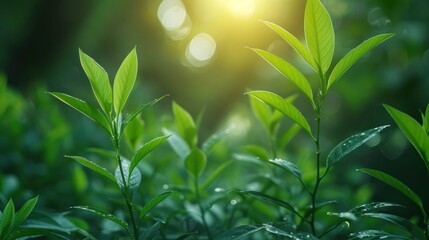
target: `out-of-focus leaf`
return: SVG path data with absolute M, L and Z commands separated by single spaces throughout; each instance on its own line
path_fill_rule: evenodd
M 213 134 L 203 143 L 201 148 L 203 152 L 204 152 L 208 155 L 213 152 L 213 151 L 225 138 L 231 131 L 230 129 L 226 129 L 217 132 L 214 134 Z
M 282 148 L 288 144 L 298 133 L 301 129 L 301 128 L 302 127 L 295 123 L 281 135 L 278 141 L 278 147 L 281 148 Z
M 272 107 L 276 109 L 291 119 L 307 131 L 308 134 L 313 138 L 310 127 L 307 121 L 300 111 L 293 105 L 289 102 L 284 100 L 283 98 L 278 95 L 271 92 L 265 91 L 252 91 L 247 93 L 248 94 L 266 103 Z
M 38 196 L 35 197 L 27 201 L 20 209 L 17 213 L 16 213 L 14 222 L 12 226 L 12 228 L 16 228 L 20 226 L 28 217 L 33 210 L 38 200 Z
M 213 171 L 210 171 L 210 174 L 201 185 L 201 189 L 207 189 L 217 178 L 232 162 L 233 161 L 229 161 L 222 164 Z
M 308 233 L 305 233 L 297 232 L 294 228 L 290 227 L 286 228 L 288 229 L 282 229 L 276 226 L 274 226 L 270 224 L 263 224 L 265 230 L 276 235 L 286 236 L 287 237 L 296 240 L 317 240 L 317 238 L 312 235 Z
M 235 227 L 226 231 L 215 237 L 215 240 L 232 240 L 249 239 L 249 236 L 256 232 L 261 230 L 265 228 L 263 227 L 259 227 L 252 225 L 244 225 L 236 227 Z
M 253 197 L 254 198 L 266 203 L 276 206 L 284 208 L 300 216 L 300 215 L 295 209 L 292 205 L 286 202 L 261 192 L 253 191 L 241 191 L 238 193 L 246 194 Z
M 343 141 L 334 148 L 329 154 L 327 159 L 326 166 L 328 169 L 332 167 L 334 165 L 342 158 L 346 155 L 366 142 L 374 137 L 381 131 L 387 127 L 389 126 L 387 125 L 385 126 L 380 126 L 352 136 Z
M 272 112 L 269 106 L 261 101 L 253 97 L 249 96 L 249 99 L 252 110 L 254 114 L 257 118 L 264 126 L 268 131 L 270 130 L 271 118 Z
M 360 216 L 375 218 L 384 220 L 392 223 L 412 233 L 412 235 L 418 239 L 426 239 L 425 234 L 418 226 L 411 222 L 407 219 L 391 214 L 385 213 L 365 213 Z
M 429 103 L 426 108 L 425 114 L 425 118 L 423 120 L 424 124 L 423 124 L 426 131 L 427 135 L 429 135 Z
M 334 31 L 332 22 L 329 14 L 325 8 L 319 0 L 308 0 L 305 7 L 304 26 L 306 41 L 310 52 L 320 67 L 323 74 L 327 72 L 331 63 L 334 51 L 335 41 Z
M 105 219 L 111 220 L 112 221 L 116 223 L 128 232 L 128 225 L 126 222 L 119 218 L 103 210 L 98 209 L 93 207 L 87 206 L 73 206 L 69 208 L 81 210 L 96 214 L 97 215 Z
M 93 59 L 87 55 L 80 49 L 79 50 L 80 62 L 88 78 L 92 88 L 94 94 L 103 111 L 108 115 L 110 115 L 112 108 L 112 102 L 113 98 L 111 85 L 109 79 L 107 72 Z
M 195 123 L 191 115 L 183 108 L 175 102 L 173 101 L 172 107 L 176 125 L 177 130 L 179 134 L 187 143 L 190 148 L 193 148 L 197 143 L 197 132 Z
M 264 148 L 260 146 L 256 145 L 245 145 L 247 146 L 243 146 L 243 150 L 244 150 L 249 153 L 257 157 L 262 160 L 267 160 L 271 157 L 270 156 L 267 150 Z
M 355 233 L 351 233 L 348 239 L 351 240 L 355 240 L 370 239 L 374 240 L 389 239 L 408 239 L 410 238 L 401 236 L 395 235 L 393 235 L 383 231 L 377 230 L 364 230 L 366 231 L 362 231 Z
M 140 220 L 143 221 L 144 217 L 155 207 L 162 202 L 171 195 L 172 192 L 170 191 L 161 194 L 149 200 L 140 211 Z
M 159 230 L 161 226 L 161 223 L 159 222 L 157 222 L 144 231 L 142 237 L 139 239 L 146 240 L 150 240 L 154 239 L 154 238 Z
M 269 161 L 270 163 L 283 169 L 288 171 L 294 175 L 294 176 L 300 180 L 301 180 L 301 172 L 297 165 L 296 165 L 293 163 L 282 159 L 276 158 L 278 159 L 270 160 Z
M 407 186 L 403 183 L 397 179 L 390 175 L 380 171 L 371 169 L 358 169 L 358 171 L 361 171 L 378 179 L 395 188 L 401 192 L 416 204 L 420 209 L 424 217 L 426 217 L 426 213 L 422 202 L 419 196 Z
M 407 114 L 400 111 L 388 105 L 384 105 L 384 106 L 388 112 L 397 124 L 401 130 L 406 136 L 418 152 L 424 161 L 426 165 L 428 172 L 429 170 L 429 137 L 423 127 L 413 118 Z
M 53 92 L 50 92 L 50 94 L 66 104 L 80 112 L 98 124 L 103 128 L 110 134 L 111 134 L 111 130 L 110 126 L 108 122 L 101 112 L 97 109 L 90 105 L 84 101 L 66 94 Z
M 162 130 L 164 134 L 170 136 L 167 141 L 170 145 L 176 154 L 183 160 L 187 157 L 190 152 L 190 149 L 187 143 L 177 134 L 167 129 L 163 128 Z
M 314 103 L 312 90 L 310 85 L 308 81 L 304 75 L 297 69 L 292 65 L 286 61 L 279 57 L 269 52 L 259 49 L 250 48 L 276 69 L 283 75 L 293 82 L 309 99 L 312 105 L 315 106 Z
M 197 148 L 194 148 L 186 158 L 185 161 L 185 166 L 189 173 L 195 178 L 199 178 L 203 172 L 206 165 L 206 156 L 204 152 Z
M 273 23 L 266 21 L 262 21 L 271 28 L 285 40 L 294 49 L 317 73 L 318 71 L 318 65 L 317 63 L 307 48 L 293 35 L 286 30 L 279 26 Z
M 364 55 L 377 46 L 386 40 L 395 35 L 393 34 L 381 34 L 368 39 L 345 55 L 337 64 L 332 71 L 328 81 L 328 90 L 331 85 L 337 81 L 352 65 Z
M 127 181 L 127 184 L 124 184 L 120 167 L 119 164 L 115 171 L 115 177 L 117 181 L 120 188 L 124 191 L 126 188 L 126 186 L 128 186 L 131 192 L 135 192 L 138 188 L 141 182 L 141 175 L 140 170 L 136 168 L 135 170 L 130 173 L 130 161 L 122 157 L 121 163 L 125 181 Z
M 135 82 L 137 75 L 138 65 L 138 61 L 135 47 L 127 56 L 122 63 L 119 68 L 115 76 L 113 87 L 113 99 L 114 109 L 117 116 L 120 114 L 131 92 Z
M 131 173 L 134 169 L 143 158 L 153 150 L 155 149 L 161 144 L 167 140 L 169 136 L 163 136 L 151 140 L 138 149 L 132 158 L 130 168 Z
M 114 176 L 106 169 L 101 167 L 95 163 L 85 158 L 78 156 L 67 156 L 65 157 L 70 158 L 76 161 L 86 167 L 96 172 L 97 173 L 102 175 L 106 177 L 112 181 L 117 184 L 117 182 Z

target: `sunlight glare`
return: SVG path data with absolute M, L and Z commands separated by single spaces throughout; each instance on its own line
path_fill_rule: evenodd
M 196 35 L 195 35 L 190 42 L 187 48 L 186 55 L 187 59 L 192 65 L 197 66 L 202 66 L 206 64 L 213 56 L 215 52 L 216 48 L 216 43 L 215 41 L 209 34 L 205 33 L 200 33 Z
M 255 0 L 224 0 L 230 12 L 234 15 L 240 17 L 249 17 L 254 13 L 256 8 L 255 4 Z

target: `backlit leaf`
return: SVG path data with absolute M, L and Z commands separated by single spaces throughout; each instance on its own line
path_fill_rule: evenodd
M 179 134 L 187 143 L 190 148 L 194 147 L 197 143 L 197 135 L 196 126 L 194 121 L 191 115 L 177 103 L 173 101 L 172 107 L 175 121 L 177 130 Z
M 134 169 L 143 158 L 153 150 L 155 149 L 161 144 L 167 140 L 169 136 L 164 136 L 153 139 L 146 143 L 138 149 L 132 158 L 130 168 L 131 173 Z
M 80 49 L 79 50 L 80 62 L 90 82 L 94 95 L 99 103 L 104 112 L 109 115 L 112 109 L 112 90 L 108 75 L 106 71 L 93 59 L 87 55 Z
M 248 94 L 264 102 L 272 107 L 276 109 L 291 119 L 299 125 L 308 132 L 311 137 L 313 137 L 310 127 L 307 121 L 300 111 L 294 106 L 289 102 L 284 100 L 282 97 L 271 92 L 265 91 L 252 91 L 247 93 Z
M 293 82 L 309 99 L 312 105 L 314 106 L 313 95 L 311 87 L 308 81 L 304 75 L 297 69 L 286 61 L 279 57 L 269 52 L 259 49 L 250 48 L 276 69 L 283 75 Z
M 380 171 L 371 169 L 357 169 L 378 179 L 395 188 L 401 192 L 416 204 L 420 209 L 423 215 L 426 216 L 426 213 L 422 202 L 418 195 L 402 182 L 390 175 Z
M 101 112 L 84 101 L 66 94 L 53 92 L 50 92 L 50 94 L 66 104 L 80 112 L 92 120 L 97 123 L 102 127 L 110 134 L 111 132 L 110 126 L 108 122 Z
M 85 158 L 78 156 L 65 156 L 72 159 L 76 161 L 86 167 L 106 177 L 115 183 L 117 183 L 117 182 L 114 176 L 106 169 L 101 167 L 95 163 Z
M 388 126 L 387 125 L 385 126 L 377 127 L 358 134 L 356 134 L 350 137 L 343 141 L 339 144 L 329 153 L 326 164 L 326 167 L 329 168 L 336 164 L 339 160 L 349 153 L 363 144 L 377 135 L 377 134 Z
M 128 55 L 124 60 L 118 70 L 115 76 L 113 87 L 113 100 L 115 112 L 118 117 L 123 108 L 130 94 L 135 82 L 137 75 L 138 65 L 138 61 L 135 47 Z
M 260 229 L 264 229 L 264 227 L 259 227 L 252 225 L 244 225 L 236 227 L 235 227 L 224 232 L 219 235 L 214 239 L 217 240 L 232 240 L 249 239 L 249 236 L 256 232 L 262 230 Z
M 114 222 L 120 226 L 125 230 L 128 232 L 128 225 L 126 222 L 119 218 L 103 210 L 88 206 L 73 206 L 69 208 L 81 210 L 96 214 L 97 215 L 105 219 L 107 219 Z
M 305 34 L 306 40 L 309 50 L 320 67 L 323 74 L 328 70 L 331 63 L 334 51 L 335 41 L 334 31 L 332 22 L 329 14 L 325 8 L 319 0 L 307 0 L 305 11 L 304 24 Z
M 334 68 L 329 78 L 328 83 L 328 88 L 334 83 L 358 60 L 364 55 L 377 46 L 394 35 L 395 34 L 381 34 L 368 39 L 345 55 L 337 64 Z
M 140 220 L 143 221 L 144 217 L 156 206 L 162 202 L 171 195 L 172 192 L 165 192 L 149 200 L 140 211 Z
M 318 72 L 318 65 L 309 51 L 297 38 L 286 30 L 279 26 L 273 23 L 266 21 L 262 21 L 271 28 L 285 40 L 310 66 L 317 72 Z
M 426 132 L 420 124 L 413 118 L 407 114 L 400 111 L 388 105 L 384 105 L 384 106 L 388 112 L 397 124 L 401 130 L 412 144 L 418 152 L 423 159 L 425 163 L 429 172 L 429 137 Z
M 190 151 L 190 149 L 187 143 L 177 134 L 165 128 L 162 129 L 162 130 L 164 134 L 168 135 L 170 136 L 167 141 L 170 145 L 176 154 L 183 160 L 187 157 Z
M 194 178 L 198 178 L 202 173 L 203 172 L 206 165 L 206 155 L 200 149 L 196 148 L 194 148 L 186 158 L 185 161 L 185 166 L 188 171 Z

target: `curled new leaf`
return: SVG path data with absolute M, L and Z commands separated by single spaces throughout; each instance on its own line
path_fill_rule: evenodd
M 389 126 L 387 125 L 385 126 L 377 127 L 358 134 L 356 134 L 350 137 L 343 141 L 334 148 L 329 154 L 327 159 L 326 166 L 328 169 L 334 165 L 342 158 L 349 153 L 360 146 L 374 137 L 381 131 L 387 127 Z

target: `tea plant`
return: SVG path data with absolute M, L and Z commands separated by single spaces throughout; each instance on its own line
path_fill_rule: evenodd
M 381 34 L 368 39 L 345 55 L 334 67 L 329 73 L 335 46 L 335 37 L 332 22 L 328 12 L 319 0 L 308 0 L 306 4 L 304 21 L 306 46 L 286 30 L 273 23 L 264 21 L 264 23 L 282 37 L 306 62 L 314 71 L 318 77 L 319 83 L 318 88 L 313 88 L 304 74 L 291 64 L 279 57 L 267 51 L 254 48 L 249 48 L 256 53 L 297 86 L 307 99 L 314 112 L 315 126 L 311 127 L 309 121 L 293 103 L 290 99 L 282 97 L 272 92 L 264 91 L 251 91 L 246 93 L 251 97 L 263 102 L 290 119 L 301 128 L 314 143 L 315 151 L 314 163 L 316 173 L 312 185 L 303 181 L 301 171 L 296 164 L 288 160 L 277 158 L 275 147 L 278 114 L 270 112 L 254 105 L 254 110 L 269 131 L 272 148 L 272 157 L 268 162 L 290 173 L 299 180 L 307 194 L 310 207 L 300 206 L 296 207 L 288 202 L 260 191 L 240 191 L 241 194 L 249 195 L 257 200 L 277 206 L 291 212 L 293 219 L 277 223 L 267 223 L 262 226 L 248 225 L 241 226 L 230 230 L 221 235 L 224 240 L 236 235 L 247 236 L 251 233 L 263 229 L 275 235 L 297 239 L 313 239 L 325 236 L 344 224 L 345 221 L 341 220 L 331 226 L 322 226 L 318 223 L 317 214 L 325 205 L 329 205 L 334 202 L 318 202 L 318 194 L 320 190 L 322 181 L 334 166 L 348 154 L 375 136 L 388 126 L 377 127 L 354 135 L 346 139 L 333 148 L 324 161 L 321 149 L 321 113 L 325 98 L 331 88 L 347 71 L 358 60 L 376 46 L 393 36 L 393 34 Z M 309 232 L 300 232 L 308 226 Z M 286 140 L 289 134 L 285 133 Z M 294 132 L 292 127 L 290 134 Z
M 75 109 L 102 127 L 108 134 L 113 145 L 113 155 L 117 165 L 116 169 L 114 173 L 83 157 L 77 156 L 66 156 L 72 159 L 109 180 L 118 187 L 123 197 L 128 214 L 129 223 L 119 217 L 95 207 L 85 206 L 75 206 L 71 209 L 78 209 L 93 213 L 101 217 L 112 221 L 120 226 L 131 239 L 150 239 L 160 226 L 158 222 L 148 229 L 143 231 L 140 227 L 146 215 L 150 210 L 168 197 L 170 192 L 165 193 L 151 199 L 142 207 L 133 201 L 133 195 L 137 192 L 141 182 L 141 173 L 137 166 L 142 159 L 149 153 L 167 140 L 168 136 L 159 137 L 147 142 L 141 146 L 134 152 L 129 160 L 123 156 L 123 149 L 121 141 L 127 126 L 134 120 L 147 108 L 153 105 L 161 99 L 157 99 L 141 107 L 128 115 L 124 118 L 123 111 L 124 107 L 136 81 L 138 64 L 136 49 L 134 48 L 123 61 L 116 73 L 112 87 L 107 73 L 98 63 L 79 49 L 80 60 L 82 67 L 88 78 L 95 97 L 100 106 L 101 110 L 82 100 L 63 93 L 51 92 L 50 94 L 71 107 Z
M 19 237 L 32 236 L 37 235 L 30 231 L 29 233 L 28 229 L 24 229 L 20 228 L 20 227 L 28 217 L 33 210 L 37 202 L 38 196 L 29 200 L 22 206 L 20 210 L 15 213 L 15 209 L 14 202 L 10 199 L 3 210 L 3 212 L 0 211 L 0 239 L 4 240 L 11 239 L 15 239 Z

